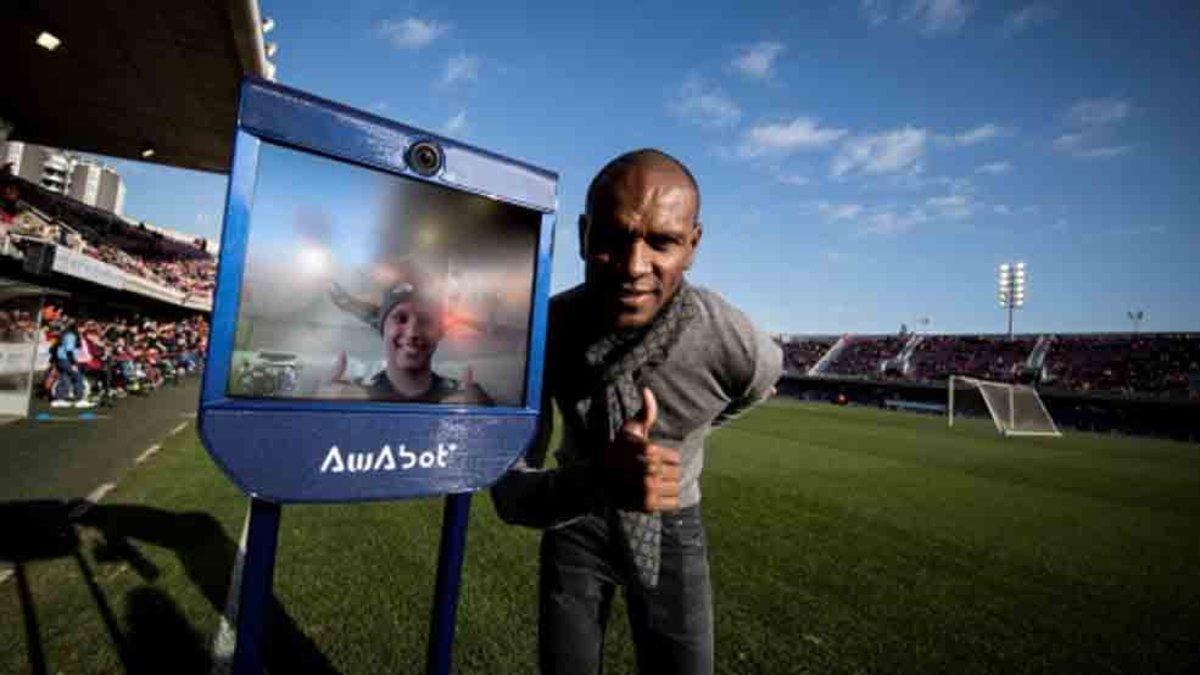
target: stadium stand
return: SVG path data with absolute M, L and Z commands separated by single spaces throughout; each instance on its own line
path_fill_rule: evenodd
M 808 338 L 796 335 L 781 341 L 787 374 L 794 376 L 806 375 L 933 384 L 945 383 L 951 374 L 1002 382 L 1028 382 L 1044 388 L 1078 393 L 1193 399 L 1200 399 L 1200 335 L 1192 333 L 1164 334 L 1017 335 L 1010 339 L 1003 335 L 845 336 L 840 340 L 824 336 Z M 820 373 L 811 372 L 813 366 L 828 357 L 828 361 Z
M 799 374 L 807 373 L 833 345 L 837 341 L 837 337 L 814 337 L 808 338 L 797 337 L 783 340 L 781 344 L 784 354 L 784 372 Z
M 952 375 L 961 375 L 1002 382 L 1012 382 L 1017 381 L 1020 369 L 1029 356 L 1036 342 L 1036 337 L 1026 336 L 1015 336 L 1011 341 L 1005 336 L 968 335 L 964 336 L 945 336 L 936 335 L 924 337 L 914 350 L 909 363 L 908 377 L 915 380 L 944 382 Z
M 84 356 L 78 364 L 89 384 L 90 399 L 97 403 L 110 403 L 129 394 L 147 394 L 166 383 L 199 371 L 202 366 L 208 338 L 208 321 L 200 314 L 180 319 L 154 318 L 137 313 L 125 311 L 91 313 L 86 310 L 66 309 L 60 304 L 45 306 L 42 312 L 42 331 L 39 337 L 39 359 L 37 371 L 41 378 L 38 393 L 53 400 L 65 398 L 64 388 L 58 385 L 63 376 L 54 364 L 55 348 L 66 331 L 74 330 L 84 344 Z M 31 331 L 35 316 L 18 317 L 18 330 Z
M 51 271 L 87 280 L 110 288 L 137 293 L 177 305 L 203 311 L 209 310 L 215 282 L 216 263 L 206 240 L 174 238 L 160 230 L 87 205 L 19 178 L 7 177 L 7 181 L 19 189 L 20 199 L 14 204 L 6 203 L 0 221 L 0 252 L 11 259 L 24 260 L 26 269 L 44 273 Z
M 1193 334 L 1151 334 L 1147 335 L 1069 335 L 1056 337 L 1051 345 L 1043 370 L 1041 383 L 1052 387 L 1083 392 L 1100 391 L 1117 392 L 1128 395 L 1149 395 L 1176 398 L 1196 398 L 1200 363 L 1200 336 Z
M 905 338 L 894 336 L 873 336 L 869 337 L 853 337 L 847 340 L 846 344 L 836 357 L 828 364 L 825 370 L 826 374 L 853 376 L 878 376 L 882 374 L 884 362 L 898 354 L 905 344 Z
M 130 394 L 145 394 L 202 368 L 209 324 L 203 313 L 211 309 L 216 262 L 207 242 L 176 234 L 99 209 L 6 173 L 0 197 L 0 280 L 44 289 L 47 300 L 40 313 L 18 304 L 0 305 L 0 339 L 7 344 L 38 345 L 32 371 L 34 396 L 50 399 L 53 407 L 111 404 Z M 5 371 L 5 376 L 17 382 L 19 374 Z

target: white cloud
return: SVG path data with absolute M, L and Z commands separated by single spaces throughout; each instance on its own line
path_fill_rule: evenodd
M 733 67 L 742 74 L 753 79 L 762 80 L 769 79 L 773 74 L 774 63 L 786 48 L 782 43 L 765 41 L 739 50 L 739 54 L 732 62 Z
M 1103 98 L 1081 100 L 1072 105 L 1067 112 L 1067 117 L 1074 129 L 1059 135 L 1050 143 L 1054 150 L 1082 158 L 1108 158 L 1123 154 L 1132 149 L 1133 145 L 1113 143 L 1114 127 L 1129 117 L 1133 111 L 1133 106 L 1128 100 L 1117 98 Z
M 1096 145 L 1096 134 L 1091 132 L 1069 132 L 1060 135 L 1052 141 L 1052 146 L 1055 150 L 1081 158 L 1101 159 L 1114 157 L 1125 153 L 1131 150 L 1132 146 L 1127 144 L 1105 145 Z
M 859 7 L 860 14 L 871 26 L 878 26 L 894 19 L 902 23 L 914 26 L 923 34 L 927 36 L 956 33 L 965 23 L 972 9 L 965 0 L 906 0 L 902 2 L 895 2 L 891 0 L 860 0 Z
M 850 203 L 842 204 L 836 204 L 825 202 L 820 202 L 817 206 L 819 212 L 830 221 L 850 220 L 855 218 L 864 212 L 864 207 L 859 204 Z
M 955 33 L 965 24 L 967 17 L 971 10 L 968 4 L 963 0 L 913 0 L 902 14 L 902 20 L 916 25 L 922 34 L 930 36 L 946 33 Z
M 930 198 L 926 200 L 926 205 L 938 215 L 950 218 L 965 218 L 973 213 L 974 207 L 964 195 L 951 195 L 947 196 Z
M 1067 152 L 1076 152 L 1082 147 L 1086 138 L 1085 134 L 1081 132 L 1070 132 L 1059 135 L 1051 144 L 1057 150 Z
M 1012 214 L 1012 209 L 1008 205 L 1002 204 L 996 204 L 992 206 L 993 212 L 1000 215 L 1008 215 Z
M 444 132 L 448 134 L 464 134 L 468 128 L 466 110 L 459 110 L 459 112 L 447 120 L 443 127 Z
M 781 155 L 810 150 L 816 150 L 829 147 L 848 134 L 848 130 L 829 127 L 822 127 L 816 119 L 805 117 L 798 117 L 788 122 L 759 124 L 743 132 L 739 153 L 742 157 L 755 157 L 772 154 Z
M 741 117 L 741 110 L 737 103 L 718 88 L 710 87 L 699 78 L 692 76 L 687 78 L 674 94 L 668 104 L 668 109 L 674 114 L 683 119 L 703 126 L 716 128 L 735 126 Z
M 440 81 L 442 86 L 451 86 L 458 83 L 474 81 L 478 79 L 480 60 L 476 57 L 465 54 L 459 54 L 448 59 Z
M 1108 158 L 1118 156 L 1124 154 L 1132 149 L 1131 145 L 1126 144 L 1124 145 L 1113 145 L 1090 148 L 1080 150 L 1074 153 L 1076 156 L 1086 158 Z
M 928 135 L 927 130 L 910 127 L 872 135 L 853 137 L 842 144 L 831 163 L 831 175 L 836 177 L 854 173 L 871 175 L 920 170 L 920 162 Z
M 433 20 L 426 20 L 411 17 L 400 20 L 382 20 L 378 27 L 379 34 L 389 40 L 393 46 L 405 49 L 418 49 L 427 46 L 447 32 L 450 28 L 449 24 Z
M 1006 34 L 1011 35 L 1019 34 L 1037 26 L 1047 23 L 1056 17 L 1057 12 L 1054 7 L 1041 3 L 1033 3 L 1011 13 L 1005 18 L 1003 30 Z
M 1068 112 L 1069 119 L 1078 126 L 1091 127 L 1112 124 L 1124 120 L 1132 111 L 1132 105 L 1126 100 L 1114 98 L 1106 99 L 1098 99 L 1082 100 L 1072 105 Z
M 774 176 L 776 181 L 784 185 L 797 186 L 805 186 L 810 184 L 811 180 L 807 177 L 796 174 L 786 174 L 778 173 Z
M 1158 225 L 1144 227 L 1136 226 L 1111 228 L 1102 233 L 1112 236 L 1139 236 L 1164 234 L 1167 230 L 1166 226 Z
M 859 7 L 860 14 L 873 26 L 881 25 L 889 19 L 890 9 L 888 0 L 861 0 Z
M 889 209 L 881 210 L 871 214 L 865 220 L 861 229 L 863 233 L 889 236 L 909 232 L 915 225 L 928 221 L 928 216 L 919 209 L 914 208 L 905 213 Z
M 1007 161 L 997 161 L 988 163 L 978 166 L 974 171 L 979 174 L 996 175 L 1008 174 L 1012 169 L 1012 164 Z
M 972 146 L 997 137 L 1008 134 L 1010 130 L 993 123 L 987 123 L 955 134 L 938 136 L 937 140 L 944 144 L 963 146 Z

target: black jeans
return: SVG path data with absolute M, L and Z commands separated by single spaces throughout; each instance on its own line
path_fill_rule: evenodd
M 603 517 L 591 514 L 560 528 L 547 530 L 542 537 L 539 585 L 539 661 L 544 674 L 589 675 L 601 672 L 604 634 L 615 586 L 624 584 L 627 609 L 640 673 L 706 675 L 713 672 L 713 623 L 712 598 L 707 549 L 699 504 L 673 513 L 663 514 L 662 553 L 658 587 L 644 589 L 626 561 L 619 528 L 611 528 Z

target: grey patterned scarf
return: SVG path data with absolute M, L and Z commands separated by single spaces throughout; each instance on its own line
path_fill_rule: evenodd
M 665 360 L 683 332 L 691 324 L 697 313 L 698 303 L 695 292 L 685 281 L 666 306 L 662 308 L 647 327 L 633 331 L 613 332 L 602 336 L 587 348 L 585 357 L 597 384 L 591 398 L 587 425 L 593 434 L 604 434 L 610 443 L 615 440 L 626 420 L 640 414 L 643 404 L 640 382 L 646 375 Z M 619 524 L 628 557 L 643 585 L 650 588 L 657 587 L 660 565 L 661 515 L 613 509 L 609 509 L 610 522 Z

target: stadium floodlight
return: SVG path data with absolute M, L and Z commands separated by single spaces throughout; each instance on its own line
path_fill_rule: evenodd
M 1025 301 L 1027 277 L 1027 266 L 1022 260 L 1014 263 L 1003 263 L 999 265 L 997 281 L 998 291 L 997 297 L 999 306 L 1008 311 L 1008 336 L 1011 341 L 1013 334 L 1013 314 L 1014 310 L 1023 308 Z
M 153 147 L 144 147 L 140 152 L 140 156 L 144 159 L 148 159 L 154 156 L 157 153 Z
M 35 41 L 37 45 L 42 47 L 48 51 L 53 51 L 61 44 L 61 40 L 49 32 L 43 31 L 37 37 Z
M 1133 331 L 1135 335 L 1139 332 L 1140 323 L 1145 319 L 1145 314 L 1144 310 L 1138 310 L 1136 311 L 1128 311 L 1127 316 L 1133 325 Z

